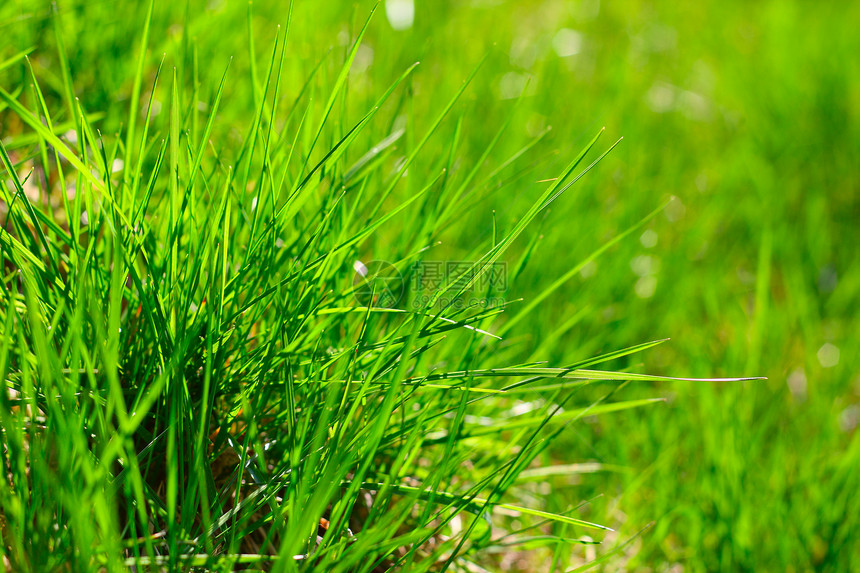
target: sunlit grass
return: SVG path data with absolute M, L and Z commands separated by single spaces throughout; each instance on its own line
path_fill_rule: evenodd
M 558 2 L 500 7 L 419 7 L 409 25 L 374 6 L 154 6 L 117 11 L 106 5 L 1 7 L 0 17 L 11 41 L 0 53 L 3 172 L 2 292 L 3 460 L 8 479 L 0 490 L 5 562 L 15 570 L 217 569 L 307 570 L 570 569 L 594 559 L 613 568 L 680 562 L 694 569 L 849 567 L 856 538 L 858 441 L 852 427 L 847 359 L 857 342 L 848 329 L 858 280 L 852 269 L 849 176 L 856 125 L 844 109 L 857 64 L 833 71 L 813 44 L 838 20 L 825 9 L 806 19 L 791 8 L 757 7 L 746 25 L 731 8 L 706 11 L 734 40 L 693 37 L 697 17 L 664 8 L 637 16 L 632 4 L 568 9 Z M 355 271 L 373 260 L 390 262 L 407 285 L 428 262 L 459 261 L 471 281 L 444 280 L 422 304 L 408 291 L 394 309 L 373 307 Z M 708 50 L 734 43 L 772 58 L 754 66 L 742 55 L 713 61 Z M 769 382 L 689 382 L 667 377 L 725 374 L 768 374 Z M 501 293 L 480 288 L 501 262 L 509 282 Z M 794 84 L 794 59 L 815 70 L 811 88 Z M 599 138 L 602 125 L 627 140 L 616 148 Z M 851 53 L 848 36 L 832 34 L 834 53 Z M 474 293 L 501 306 L 456 305 Z

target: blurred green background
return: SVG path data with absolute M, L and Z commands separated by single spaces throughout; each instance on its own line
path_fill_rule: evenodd
M 597 462 L 597 472 L 553 478 L 550 511 L 596 497 L 585 516 L 619 529 L 615 540 L 624 540 L 652 521 L 655 525 L 606 565 L 610 568 L 669 570 L 847 570 L 860 567 L 860 377 L 854 366 L 859 353 L 860 249 L 858 182 L 860 149 L 860 6 L 859 2 L 741 1 L 664 2 L 390 0 L 379 5 L 350 77 L 350 96 L 334 121 L 350 126 L 410 63 L 421 62 L 404 96 L 372 132 L 381 139 L 404 113 L 410 120 L 405 146 L 410 146 L 482 59 L 481 70 L 400 191 L 414 190 L 447 153 L 446 140 L 463 121 L 457 166 L 469 168 L 511 112 L 515 119 L 490 162 L 497 166 L 548 125 L 553 130 L 520 161 L 508 184 L 470 210 L 443 237 L 435 252 L 441 259 L 466 257 L 491 236 L 494 209 L 500 230 L 507 228 L 541 190 L 538 181 L 552 177 L 604 125 L 606 140 L 625 139 L 602 164 L 556 202 L 533 236 L 543 235 L 526 269 L 510 286 L 508 299 L 530 299 L 600 246 L 673 196 L 678 197 L 655 220 L 582 270 L 507 334 L 498 362 L 542 359 L 559 366 L 601 351 L 668 336 L 672 341 L 621 365 L 670 376 L 766 376 L 768 380 L 743 384 L 681 383 L 624 387 L 624 397 L 665 396 L 667 401 L 647 409 L 606 416 L 567 429 L 551 454 L 553 463 Z M 189 40 L 194 39 L 202 102 L 210 99 L 230 56 L 234 57 L 215 136 L 224 139 L 247 127 L 253 101 L 246 2 L 157 2 L 144 90 L 148 90 L 161 54 L 186 77 L 194 72 Z M 99 128 L 116 132 L 125 117 L 145 5 L 131 2 L 61 2 L 57 5 L 77 94 L 86 110 L 103 113 Z M 336 74 L 344 53 L 374 2 L 297 2 L 293 13 L 285 105 L 299 94 L 303 80 L 321 61 L 320 82 Z M 31 59 L 49 99 L 59 103 L 62 91 L 50 4 L 9 0 L 0 7 L 1 57 L 35 46 Z M 287 23 L 288 2 L 254 2 L 252 47 L 263 75 L 277 25 Z M 6 90 L 29 82 L 21 67 L 0 71 Z M 20 132 L 15 119 L 0 111 L 0 138 Z M 379 240 L 397 241 L 396 227 Z

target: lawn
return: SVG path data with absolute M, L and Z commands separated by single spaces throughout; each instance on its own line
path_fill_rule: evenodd
M 0 6 L 0 146 L 2 150 L 0 400 L 0 555 L 9 571 L 319 571 L 832 570 L 860 569 L 860 381 L 852 357 L 860 356 L 860 189 L 860 4 L 830 2 L 469 1 L 203 2 L 163 3 L 8 0 Z

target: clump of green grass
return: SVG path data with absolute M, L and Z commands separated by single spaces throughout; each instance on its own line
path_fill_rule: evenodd
M 496 356 L 500 339 L 566 280 L 566 274 L 503 322 L 506 306 L 454 308 L 453 303 L 496 263 L 547 207 L 602 159 L 612 146 L 586 165 L 583 161 L 598 143 L 599 133 L 536 195 L 511 228 L 474 247 L 469 281 L 447 280 L 424 305 L 388 308 L 372 304 L 380 281 L 369 281 L 369 303 L 356 295 L 354 263 L 371 252 L 406 276 L 461 213 L 497 189 L 541 134 L 510 156 L 496 157 L 495 144 L 505 135 L 506 121 L 474 167 L 457 165 L 458 138 L 467 116 L 428 159 L 437 166 L 421 182 L 410 172 L 468 87 L 468 79 L 426 120 L 414 121 L 404 92 L 417 66 L 408 67 L 355 118 L 348 77 L 369 22 L 358 31 L 331 78 L 320 65 L 305 79 L 288 74 L 289 17 L 272 42 L 270 57 L 258 70 L 251 45 L 251 79 L 232 77 L 228 62 L 199 62 L 192 42 L 187 67 L 149 66 L 151 4 L 141 32 L 126 120 L 116 133 L 101 133 L 96 115 L 75 97 L 74 76 L 64 57 L 62 25 L 54 15 L 60 97 L 45 97 L 38 75 L 22 52 L 0 65 L 25 68 L 28 81 L 10 92 L 0 88 L 3 113 L 22 127 L 0 146 L 10 188 L 3 188 L 4 224 L 0 239 L 2 345 L 0 355 L 3 482 L 0 486 L 1 556 L 13 570 L 270 570 L 379 571 L 476 570 L 492 564 L 495 554 L 526 546 L 548 564 L 569 563 L 570 547 L 609 529 L 582 517 L 576 505 L 563 512 L 547 512 L 531 487 L 538 457 L 561 431 L 583 417 L 644 406 L 655 400 L 612 400 L 617 384 L 596 401 L 579 399 L 582 388 L 598 383 L 672 379 L 591 368 L 658 345 L 651 342 L 556 368 L 541 363 L 503 364 Z M 252 108 L 230 102 L 230 85 L 250 81 Z M 219 64 L 228 69 L 211 87 L 200 81 L 200 68 Z M 510 263 L 518 271 L 526 266 L 534 244 Z M 562 526 L 563 535 L 541 535 L 548 522 Z M 284 85 L 305 86 L 285 102 Z M 394 225 L 396 242 L 376 238 Z M 245 118 L 243 123 L 218 125 L 224 116 Z M 586 262 L 639 226 L 601 247 Z M 528 399 L 527 413 L 514 407 Z

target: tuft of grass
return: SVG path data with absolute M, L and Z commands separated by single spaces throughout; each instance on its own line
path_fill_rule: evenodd
M 544 0 L 417 3 L 412 28 L 387 23 L 390 2 L 377 2 L 125 3 L 14 0 L 0 4 L 0 142 L 4 146 L 0 208 L 3 403 L 3 551 L 33 559 L 32 570 L 94 567 L 109 554 L 143 569 L 271 569 L 296 505 L 311 498 L 332 460 L 356 460 L 330 501 L 355 496 L 356 504 L 325 507 L 316 533 L 354 555 L 379 555 L 353 568 L 443 566 L 464 540 L 448 569 L 569 570 L 591 566 L 629 570 L 857 569 L 860 442 L 856 377 L 849 357 L 858 354 L 856 182 L 860 37 L 854 31 L 859 6 L 824 2 L 812 10 L 797 1 L 669 3 Z M 536 204 L 603 124 L 626 141 L 543 210 Z M 647 370 L 662 379 L 645 383 L 578 380 L 573 370 L 646 371 L 640 354 L 611 350 L 670 335 L 671 344 L 647 344 Z M 462 298 L 457 280 L 393 300 L 391 286 L 416 285 L 445 264 L 479 275 Z M 768 381 L 699 384 L 662 378 L 740 373 L 766 374 Z M 291 482 L 291 439 L 318 475 Z M 612 532 L 527 514 L 532 509 L 610 527 Z M 373 422 L 383 425 L 377 446 L 360 430 Z M 609 147 L 601 139 L 571 176 Z M 537 451 L 527 469 L 506 465 L 525 448 L 522 465 Z M 417 542 L 405 536 L 421 524 L 431 528 Z M 304 559 L 282 566 L 311 569 L 317 561 Z M 316 435 L 317 417 L 334 432 Z M 271 478 L 283 489 L 255 490 Z M 505 264 L 507 284 L 493 282 Z M 489 300 L 491 309 L 459 303 Z M 395 379 L 401 394 L 385 398 Z
M 560 431 L 584 417 L 646 406 L 654 400 L 599 400 L 582 403 L 581 390 L 596 383 L 668 380 L 658 376 L 588 369 L 658 344 L 649 343 L 556 369 L 533 363 L 506 366 L 495 356 L 503 333 L 532 308 L 500 327 L 503 307 L 455 306 L 542 213 L 608 153 L 612 145 L 585 168 L 579 165 L 598 141 L 599 134 L 538 194 L 514 224 L 475 249 L 465 282 L 449 276 L 425 304 L 379 305 L 382 280 L 354 281 L 355 262 L 369 251 L 408 278 L 442 231 L 477 200 L 493 193 L 538 136 L 508 160 L 489 146 L 474 169 L 457 165 L 459 133 L 471 120 L 461 112 L 451 138 L 440 133 L 478 69 L 451 93 L 427 127 L 402 110 L 416 66 L 409 66 L 356 117 L 348 79 L 371 19 L 358 28 L 338 68 L 318 66 L 303 80 L 289 69 L 291 18 L 275 32 L 268 58 L 250 67 L 250 77 L 235 77 L 228 61 L 202 62 L 194 39 L 184 31 L 180 51 L 155 64 L 149 55 L 153 2 L 141 21 L 131 90 L 123 125 L 105 121 L 79 98 L 65 51 L 63 11 L 50 12 L 60 84 L 47 91 L 24 51 L 5 60 L 3 68 L 26 67 L 24 89 L 0 91 L 2 103 L 21 128 L 0 143 L 0 156 L 11 184 L 3 198 L 0 377 L 5 383 L 0 413 L 4 481 L 0 487 L 2 558 L 15 571 L 228 570 L 420 571 L 474 568 L 508 546 L 546 547 L 550 554 L 611 529 L 578 516 L 579 506 L 556 513 L 525 493 L 524 477 Z M 563 536 L 524 536 L 550 522 L 565 528 Z M 201 68 L 226 67 L 218 82 L 201 82 Z M 517 396 L 540 396 L 526 414 L 516 413 Z M 235 101 L 236 84 L 246 84 L 250 99 Z M 419 173 L 412 166 L 427 157 L 437 166 Z M 296 96 L 286 98 L 283 89 L 305 83 Z M 252 33 L 247 62 L 257 60 Z M 372 290 L 365 303 L 357 292 L 363 286 Z

